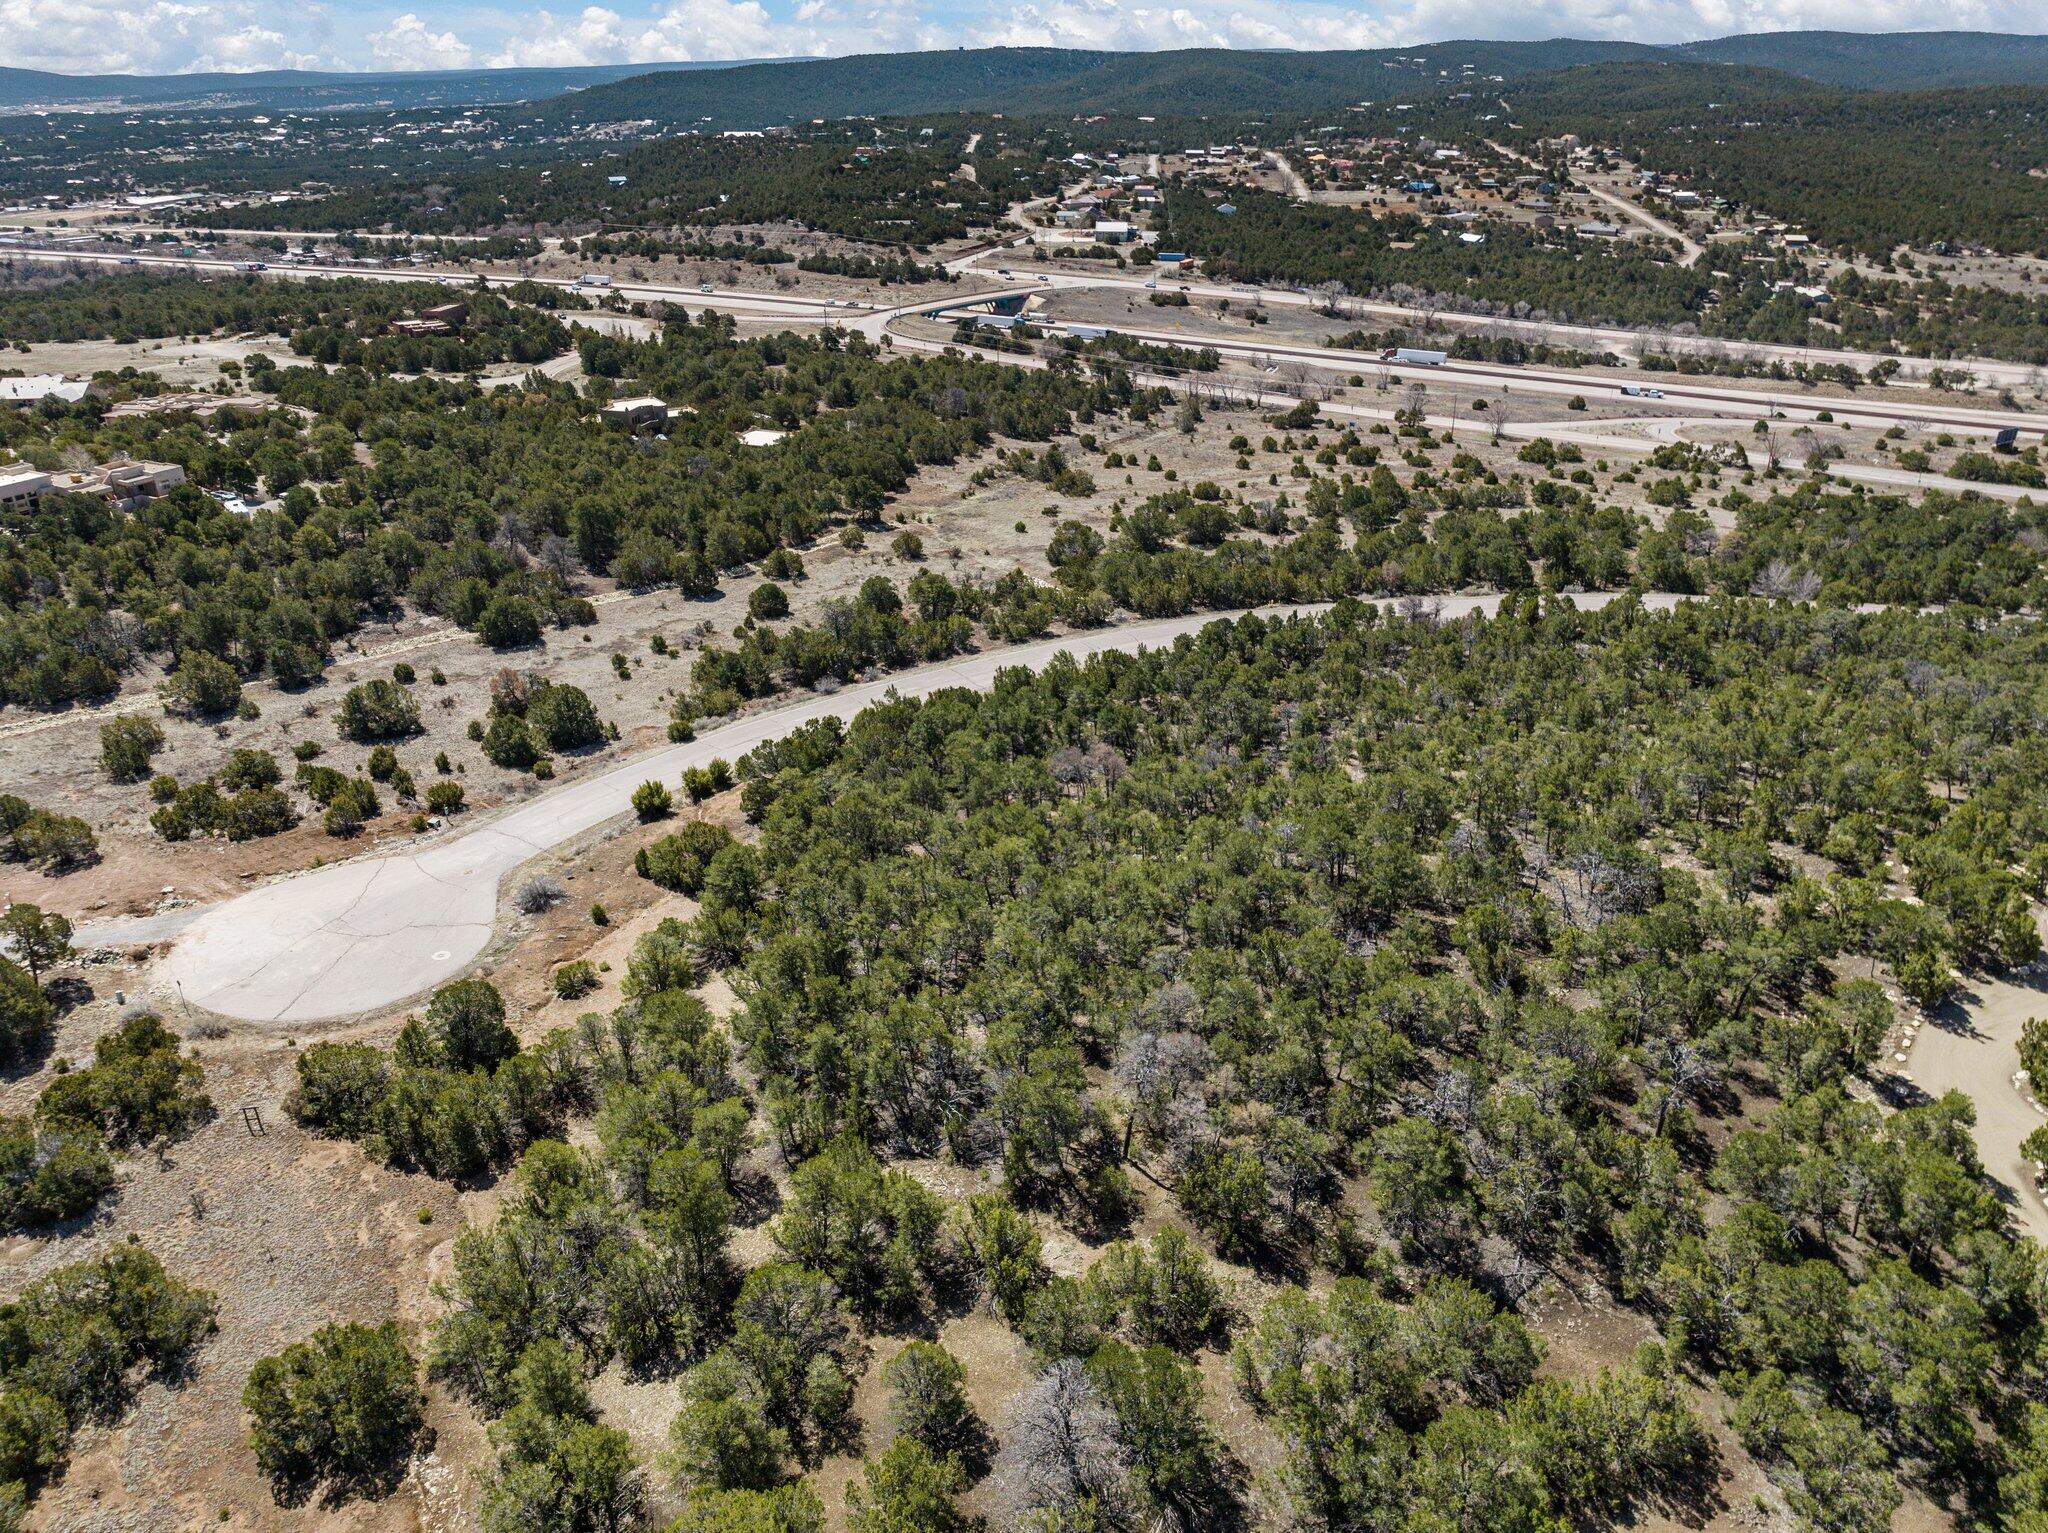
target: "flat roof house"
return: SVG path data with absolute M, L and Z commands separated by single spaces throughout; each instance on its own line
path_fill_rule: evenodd
M 34 511 L 43 493 L 50 491 L 52 481 L 49 474 L 26 465 L 0 466 L 0 513 L 9 515 Z
M 32 406 L 52 397 L 65 403 L 76 403 L 84 399 L 92 386 L 85 380 L 69 380 L 59 374 L 0 378 L 0 403 L 21 407 Z
M 600 408 L 600 420 L 607 425 L 621 425 L 630 430 L 638 430 L 648 426 L 665 426 L 669 418 L 669 407 L 663 400 L 650 396 L 638 396 L 611 401 Z

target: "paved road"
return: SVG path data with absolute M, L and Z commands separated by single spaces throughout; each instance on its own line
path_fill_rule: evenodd
M 1388 364 L 1375 352 L 1332 347 L 1277 344 L 1140 325 L 1095 325 L 1142 340 L 1194 349 L 1211 348 L 1222 354 L 1323 368 L 1335 372 L 1389 372 L 1405 383 L 1419 383 L 1434 389 L 1469 389 L 1475 394 L 1501 386 L 1525 395 L 1540 394 L 1627 397 L 1623 389 L 1653 387 L 1666 402 L 1706 404 L 1718 412 L 1760 419 L 1778 413 L 1788 420 L 1812 420 L 1822 413 L 1879 426 L 1905 423 L 1988 435 L 2006 427 L 2048 434 L 2048 415 L 1996 408 L 1942 405 L 1735 387 L 1695 381 L 1644 383 L 1639 380 L 1604 378 L 1600 374 L 1471 361 L 1449 361 L 1434 365 Z M 1054 322 L 1053 328 L 1070 329 L 1073 322 Z
M 1728 341 L 1615 327 L 1599 327 L 1417 308 L 1379 301 L 1345 299 L 1346 312 L 1414 322 L 1422 313 L 1440 323 L 1630 354 L 1650 343 L 1667 350 L 1827 364 L 1841 363 L 1865 370 L 1880 358 L 1875 354 L 1845 349 Z M 798 319 L 840 322 L 877 307 L 854 300 L 833 304 L 813 296 L 727 289 L 705 293 L 698 288 L 617 279 L 608 291 L 627 297 Z M 243 270 L 246 263 L 224 259 L 123 251 L 101 252 L 0 247 L 0 259 L 148 266 L 227 271 Z M 1924 358 L 1898 356 L 1898 383 L 1917 380 L 1933 369 L 1968 371 L 1988 387 L 2033 387 L 2041 370 L 2031 365 L 1968 357 Z M 349 276 L 384 281 L 440 282 L 454 286 L 475 286 L 480 273 L 427 267 L 373 268 L 311 264 L 272 264 L 262 273 L 273 278 Z M 1243 299 L 1284 306 L 1315 307 L 1325 300 L 1294 288 L 1195 281 L 1185 285 L 1192 296 Z M 1070 287 L 1145 291 L 1148 278 L 1100 273 L 1043 272 L 1032 276 L 1035 291 Z M 982 267 L 1010 259 L 1005 248 L 1019 236 L 1009 236 L 992 247 L 964 252 L 944 263 L 955 275 L 988 275 Z M 481 278 L 496 289 L 527 280 L 565 288 L 576 286 L 573 279 L 490 273 Z M 1026 203 L 1009 210 L 1011 220 L 1021 220 Z M 916 305 L 884 312 L 901 313 Z
M 1645 348 L 1680 353 L 1750 357 L 1787 363 L 1844 364 L 1864 370 L 1880 360 L 1895 360 L 1901 369 L 1894 383 L 1918 380 L 1933 370 L 1966 370 L 1987 387 L 2032 388 L 2038 381 L 2038 366 L 1973 357 L 1931 358 L 1892 356 L 1848 349 L 1727 340 L 1649 330 L 1515 318 L 1346 297 L 1341 302 L 1347 317 L 1377 316 L 1411 324 L 1424 317 L 1437 324 L 1507 334 L 1599 351 L 1638 354 Z M 1262 304 L 1313 308 L 1325 304 L 1323 297 L 1293 288 L 1192 280 L 1184 285 L 1192 297 L 1255 299 Z M 1150 278 L 1057 271 L 1035 274 L 1042 288 L 1120 288 L 1143 293 Z M 948 268 L 965 273 L 979 270 L 990 257 L 978 252 Z
M 2018 1149 L 2023 1138 L 2048 1120 L 2034 1104 L 2033 1093 L 2013 1080 L 2019 1068 L 2017 1044 L 2026 1019 L 2048 1015 L 2048 964 L 2040 963 L 2000 978 L 1974 978 L 1929 1022 L 1919 1027 L 1904 1062 L 1891 1065 L 1922 1092 L 1934 1097 L 1955 1089 L 1969 1095 L 1976 1105 L 1975 1142 L 1981 1160 L 2020 1230 L 2048 1245 L 2048 1208 L 2034 1187 L 2032 1167 Z
M 474 288 L 481 279 L 489 288 L 500 289 L 526 283 L 583 291 L 595 299 L 611 294 L 747 313 L 755 311 L 808 319 L 833 317 L 846 308 L 861 310 L 870 306 L 857 302 L 832 303 L 817 297 L 745 290 L 668 285 L 620 279 L 606 287 L 582 288 L 574 278 L 468 271 L 457 272 L 427 267 L 373 267 L 312 263 L 268 264 L 255 274 L 274 279 L 345 278 L 390 282 L 435 283 L 458 288 Z M 247 271 L 247 262 L 214 257 L 0 247 L 0 259 L 236 273 Z M 564 310 L 563 319 L 574 320 L 574 312 Z
M 688 742 L 645 753 L 605 772 L 562 786 L 500 817 L 413 853 L 349 862 L 281 880 L 203 911 L 79 931 L 80 946 L 128 938 L 175 939 L 161 976 L 190 1005 L 245 1020 L 283 1025 L 354 1016 L 388 1008 L 457 977 L 482 953 L 492 936 L 503 882 L 528 860 L 629 811 L 632 790 L 648 778 L 674 783 L 684 769 L 720 757 L 730 760 L 807 722 L 830 716 L 847 718 L 887 695 L 922 696 L 949 687 L 986 688 L 1001 668 L 1040 667 L 1062 651 L 1082 660 L 1097 653 L 1157 647 L 1234 614 L 1211 613 L 1121 626 L 962 657 L 747 716 Z M 1452 597 L 1431 604 L 1446 618 L 1495 608 L 1499 597 Z M 1602 606 L 1612 597 L 1598 593 L 1574 598 L 1584 607 Z M 1272 615 L 1321 611 L 1314 606 L 1266 609 Z M 1668 608 L 1677 598 L 1652 597 L 1648 604 Z
M 1825 470 L 1830 479 L 1907 492 L 1936 490 L 1955 495 L 1973 494 L 2016 501 L 2039 497 L 2043 493 L 2023 486 L 1984 483 L 1878 465 L 1833 462 Z M 1501 422 L 1501 437 L 1516 441 L 1547 437 L 1614 455 L 1648 456 L 1664 444 L 1659 439 L 1615 434 L 1616 421 Z M 935 308 L 935 304 L 875 314 L 848 327 L 878 339 L 885 334 L 897 349 L 930 352 L 963 352 L 989 362 L 1029 369 L 1043 369 L 1046 360 L 1036 353 L 997 351 L 902 333 L 889 328 L 896 319 Z M 1132 370 L 1135 382 L 1196 394 L 1213 386 L 1232 385 L 1237 403 L 1254 409 L 1287 408 L 1298 402 L 1296 396 L 1235 375 L 1170 373 L 1143 366 Z M 1496 422 L 1484 417 L 1426 410 L 1422 422 L 1431 428 L 1470 436 L 1490 434 Z M 1396 408 L 1319 401 L 1320 412 L 1333 418 L 1385 422 L 1396 420 Z M 1124 331 L 1187 345 L 1211 346 L 1234 355 L 1255 352 L 1266 357 L 1277 353 L 1249 342 L 1226 342 L 1152 332 Z M 1697 424 L 1727 424 L 1710 418 Z M 1673 418 L 1675 426 L 1696 423 Z M 1797 474 L 1800 466 L 1791 463 L 1788 471 Z M 1433 377 L 1441 370 L 1423 369 Z M 1468 399 L 1483 392 L 1475 388 Z
M 1662 400 L 1696 404 L 1733 416 L 1812 422 L 1824 412 L 1836 420 L 1885 427 L 1902 424 L 1912 429 L 1945 429 L 1988 437 L 2007 426 L 2048 436 L 2048 415 L 2013 409 L 1818 395 L 1809 392 L 1739 387 L 1678 375 L 1651 383 L 1603 375 L 1604 370 L 1574 371 L 1461 360 L 1431 366 L 1387 363 L 1377 352 L 1215 335 L 1180 325 L 1166 330 L 1152 324 L 1048 319 L 1040 315 L 1035 322 L 1051 330 L 1105 329 L 1137 339 L 1198 350 L 1205 348 L 1259 364 L 1291 364 L 1339 373 L 1385 373 L 1440 389 L 1470 388 L 1475 394 L 1501 387 L 1527 394 L 1625 397 L 1625 388 L 1654 388 Z M 1006 298 L 1046 298 L 1063 289 L 1124 287 L 1145 291 L 1144 280 L 1027 272 L 1010 267 L 1003 286 L 985 291 L 928 297 L 842 319 L 843 327 L 877 341 L 899 320 Z M 1195 283 L 1170 283 L 1191 293 L 1240 297 L 1256 290 L 1222 288 Z M 1007 252 L 980 251 L 963 258 L 957 270 L 978 270 L 985 261 L 1011 259 Z M 1911 482 L 1888 472 L 1879 482 Z

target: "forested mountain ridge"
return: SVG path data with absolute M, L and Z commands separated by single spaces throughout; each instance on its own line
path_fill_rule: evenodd
M 1127 53 L 1045 48 L 993 48 L 764 63 L 693 75 L 649 75 L 606 84 L 548 104 L 544 114 L 565 122 L 642 119 L 714 129 L 770 126 L 820 118 L 982 110 L 1014 114 L 1118 112 L 1187 116 L 1323 110 L 1383 96 L 1500 76 L 1509 80 L 1610 61 L 1751 65 L 1850 89 L 1926 89 L 1988 84 L 2048 84 L 2048 39 L 1983 33 L 1932 33 L 1867 36 L 1797 32 L 1733 37 L 1671 47 L 1563 38 L 1537 42 L 1456 40 L 1391 49 L 1308 52 L 1196 49 Z
M 1987 84 L 2043 83 L 2048 80 L 2048 37 L 1971 31 L 1942 31 L 1869 34 L 1834 30 L 1745 34 L 1678 45 L 1670 52 L 1703 61 L 1770 68 L 1845 88 L 1879 90 L 1919 90 Z
M 351 72 L 314 70 L 86 75 L 0 66 L 0 109 L 120 104 L 133 107 L 402 108 L 530 101 L 587 93 L 595 113 L 630 115 L 635 104 L 679 121 L 708 117 L 723 127 L 799 121 L 808 116 L 887 115 L 952 110 L 1132 109 L 1140 98 L 1173 112 L 1229 112 L 1246 104 L 1311 110 L 1369 90 L 1392 69 L 1435 69 L 1516 76 L 1601 60 L 1669 58 L 1766 67 L 1844 88 L 1888 90 L 2048 82 L 2048 37 L 1961 31 L 1881 34 L 1803 31 L 1739 35 L 1669 46 L 1563 38 L 1526 42 L 1456 39 L 1387 49 L 1308 52 L 1208 49 L 1126 52 L 1055 48 L 987 48 L 818 59 L 643 62 L 564 67 Z M 582 116 L 582 104 L 563 101 L 555 108 L 568 117 Z M 1257 87 L 1251 97 L 1231 93 L 1240 84 Z M 1159 101 L 1158 93 L 1178 91 L 1184 99 Z
M 1637 45 L 1561 41 L 1546 43 L 1456 43 L 1415 50 L 1296 52 L 1196 49 L 1134 54 L 1046 48 L 993 48 L 907 54 L 879 54 L 739 67 L 685 83 L 654 75 L 596 88 L 543 108 L 543 114 L 562 121 L 653 120 L 708 129 L 759 127 L 846 116 L 897 116 L 954 111 L 996 111 L 1014 114 L 1120 111 L 1193 115 L 1316 109 L 1384 91 L 1390 79 L 1434 80 L 1438 68 L 1517 75 L 1621 56 L 1654 56 L 1656 50 Z M 1427 73 L 1415 59 L 1428 55 Z
M 80 75 L 0 66 L 0 111 L 26 106 L 123 103 L 133 106 L 225 106 L 298 108 L 413 107 L 542 99 L 563 92 L 666 70 L 718 69 L 728 66 L 722 61 L 613 64 L 570 67 L 372 72 L 285 70 L 201 73 L 166 76 L 131 74 Z

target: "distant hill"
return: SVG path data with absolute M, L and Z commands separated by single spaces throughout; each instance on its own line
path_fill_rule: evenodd
M 1120 112 L 1182 116 L 1313 110 L 1459 77 L 1463 72 L 1515 76 L 1604 60 L 1658 56 L 1659 50 L 1636 44 L 1557 41 L 1526 43 L 1459 41 L 1412 48 L 1304 53 L 1217 49 L 1124 53 L 1044 48 L 999 48 L 856 56 L 743 66 L 700 77 L 647 76 L 598 87 L 547 106 L 548 116 L 587 121 L 654 119 L 677 126 L 715 129 L 775 126 L 808 119 L 982 111 L 1022 114 Z
M 40 108 L 79 109 L 151 106 L 266 109 L 311 108 L 335 110 L 381 107 L 410 108 L 535 100 L 655 72 L 722 69 L 729 65 L 715 62 L 610 65 L 579 67 L 371 73 L 351 73 L 283 70 L 248 73 L 208 73 L 168 76 L 108 75 L 79 76 L 0 66 L 0 112 Z
M 1842 87 L 1866 90 L 1923 90 L 1983 85 L 2048 84 L 2048 37 L 1974 32 L 1931 32 L 1874 34 L 1810 31 L 1735 36 L 1681 45 L 1669 51 L 1697 60 L 1767 68 Z
M 1851 89 L 1917 90 L 1986 84 L 2048 84 L 2048 37 L 1955 32 L 1867 35 L 1832 32 L 1789 32 L 1727 38 L 1672 47 L 1562 39 L 1523 43 L 1459 40 L 1395 49 L 1295 53 L 1213 49 L 1134 53 L 998 48 L 792 61 L 728 69 L 712 75 L 663 75 L 621 80 L 549 104 L 549 115 L 583 121 L 654 119 L 675 126 L 715 129 L 775 126 L 814 117 L 895 116 L 956 111 L 997 111 L 1019 114 L 1134 113 L 1167 117 L 1320 110 L 1401 91 L 1444 88 L 1464 79 L 1521 78 L 1581 65 L 1632 60 L 1752 65 Z
M 204 107 L 247 110 L 412 108 L 520 101 L 544 102 L 543 114 L 565 122 L 653 119 L 670 126 L 718 129 L 769 127 L 814 118 L 917 115 L 964 111 L 1026 114 L 1129 113 L 1170 117 L 1313 111 L 1491 76 L 1521 78 L 1585 64 L 1657 60 L 1761 67 L 1853 90 L 1925 90 L 1981 85 L 2048 84 L 2048 37 L 1969 32 L 1867 34 L 1816 31 L 1742 35 L 1669 47 L 1568 39 L 1525 42 L 1455 40 L 1397 49 L 1302 52 L 1202 49 L 1130 53 L 1051 48 L 991 48 L 818 59 L 361 74 L 284 71 L 238 74 L 76 76 L 0 67 L 0 112 L 37 108 Z

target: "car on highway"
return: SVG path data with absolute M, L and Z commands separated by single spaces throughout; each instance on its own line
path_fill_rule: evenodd
M 1662 390 L 1654 387 L 1642 386 L 1624 385 L 1619 392 L 1625 397 L 1652 399 L 1661 399 L 1665 396 Z

